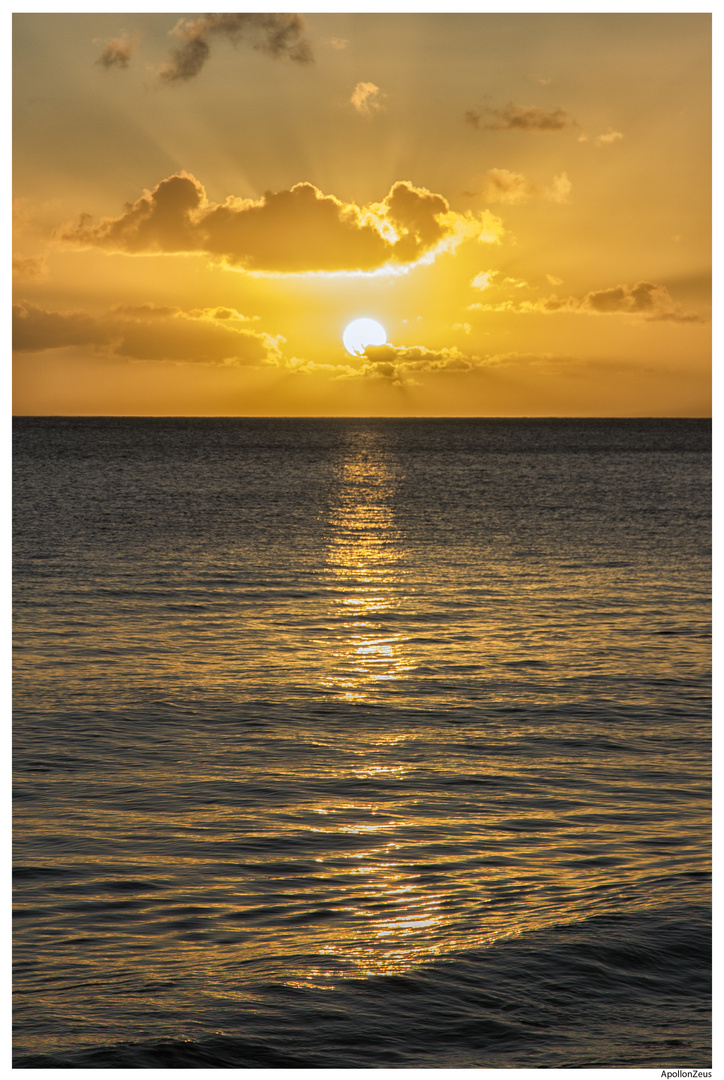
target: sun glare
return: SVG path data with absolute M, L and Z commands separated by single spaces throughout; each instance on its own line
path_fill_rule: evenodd
M 376 346 L 385 344 L 387 340 L 386 332 L 383 326 L 375 320 L 368 318 L 361 318 L 354 321 L 347 326 L 343 334 L 343 342 L 345 347 L 350 354 L 358 356 L 362 355 L 366 347 L 370 345 Z

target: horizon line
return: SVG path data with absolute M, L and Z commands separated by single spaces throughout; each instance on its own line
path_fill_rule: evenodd
M 12 413 L 10 419 L 195 419 L 214 420 L 218 419 L 239 420 L 452 420 L 588 420 L 592 421 L 693 420 L 713 420 L 713 414 L 669 415 L 596 415 L 590 414 L 568 415 L 547 414 L 543 415 L 479 415 L 419 414 L 413 415 L 363 414 L 204 414 L 172 413 L 166 414 L 150 413 L 146 414 L 84 413 Z

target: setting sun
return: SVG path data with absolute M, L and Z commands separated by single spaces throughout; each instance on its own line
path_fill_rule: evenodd
M 367 346 L 379 346 L 386 343 L 387 338 L 385 329 L 380 323 L 370 318 L 360 318 L 349 324 L 344 331 L 343 340 L 345 347 L 350 354 L 358 356 L 363 354 Z

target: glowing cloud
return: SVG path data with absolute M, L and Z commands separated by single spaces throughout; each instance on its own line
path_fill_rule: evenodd
M 498 270 L 491 270 L 478 273 L 475 278 L 471 282 L 471 286 L 479 290 L 484 290 L 490 287 L 493 282 L 493 278 L 498 274 Z
M 410 381 L 417 373 L 465 372 L 470 370 L 479 362 L 477 357 L 468 357 L 455 347 L 432 350 L 422 346 L 401 347 L 390 344 L 376 345 L 367 345 L 362 354 L 364 362 L 357 368 L 347 366 L 338 370 L 338 379 L 380 379 L 399 384 Z
M 367 116 L 371 116 L 373 112 L 381 110 L 383 107 L 380 102 L 381 91 L 374 83 L 368 82 L 358 82 L 350 99 L 351 103 L 358 113 Z
M 599 135 L 594 141 L 597 146 L 601 146 L 608 145 L 616 141 L 623 139 L 623 135 L 621 132 L 610 129 L 605 133 Z
M 487 211 L 479 215 L 454 213 L 444 198 L 403 180 L 394 184 L 383 202 L 361 207 L 324 194 L 311 184 L 301 183 L 288 190 L 266 193 L 259 201 L 229 197 L 224 204 L 209 204 L 203 186 L 190 174 L 184 172 L 163 180 L 153 191 L 147 191 L 118 218 L 104 218 L 96 226 L 84 215 L 76 226 L 59 230 L 55 237 L 67 242 L 131 254 L 200 252 L 235 268 L 265 273 L 371 271 L 387 266 L 408 266 L 420 261 L 432 261 L 440 251 L 452 250 L 464 239 L 475 238 L 484 243 L 497 242 L 503 231 L 501 221 Z

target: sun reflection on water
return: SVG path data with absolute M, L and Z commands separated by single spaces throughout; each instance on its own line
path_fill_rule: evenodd
M 407 679 L 417 666 L 411 655 L 409 636 L 396 628 L 404 595 L 407 556 L 392 506 L 399 477 L 389 456 L 379 452 L 373 431 L 367 430 L 352 444 L 339 472 L 339 482 L 327 522 L 330 537 L 326 552 L 327 587 L 331 602 L 325 646 L 324 687 L 349 704 L 376 704 L 395 691 L 395 681 Z M 363 850 L 342 854 L 338 848 L 333 864 L 324 856 L 317 859 L 319 877 L 333 886 L 341 877 L 346 881 L 337 911 L 345 926 L 330 932 L 318 950 L 332 961 L 349 964 L 358 976 L 400 973 L 440 952 L 450 917 L 440 888 L 397 860 L 404 839 L 416 830 L 407 807 L 348 800 L 326 801 L 315 807 L 319 824 L 309 825 L 310 831 L 330 835 L 330 850 L 336 847 L 338 837 L 357 837 L 367 842 Z M 367 753 L 344 758 L 344 771 L 358 779 L 394 784 L 410 769 L 403 749 L 407 734 L 377 732 L 371 738 Z M 320 967 L 310 974 L 321 986 L 337 972 Z M 400 762 L 383 759 L 400 742 Z
M 397 845 L 389 844 L 376 850 L 384 857 L 369 862 L 372 851 L 356 857 L 365 859 L 364 864 L 348 872 L 360 879 L 358 884 L 350 886 L 348 903 L 340 909 L 347 917 L 347 929 L 342 938 L 326 941 L 320 948 L 320 954 L 353 963 L 357 976 L 398 974 L 444 951 L 443 932 L 450 920 L 444 911 L 444 895 L 423 886 L 417 874 L 390 859 Z
M 328 523 L 331 536 L 327 553 L 327 568 L 331 575 L 330 587 L 333 598 L 334 635 L 329 643 L 329 662 L 323 685 L 339 693 L 348 702 L 370 702 L 376 689 L 411 672 L 415 666 L 405 651 L 406 636 L 390 627 L 400 600 L 403 551 L 391 503 L 396 480 L 389 462 L 376 453 L 368 431 L 363 441 L 350 452 L 340 469 L 339 485 Z

